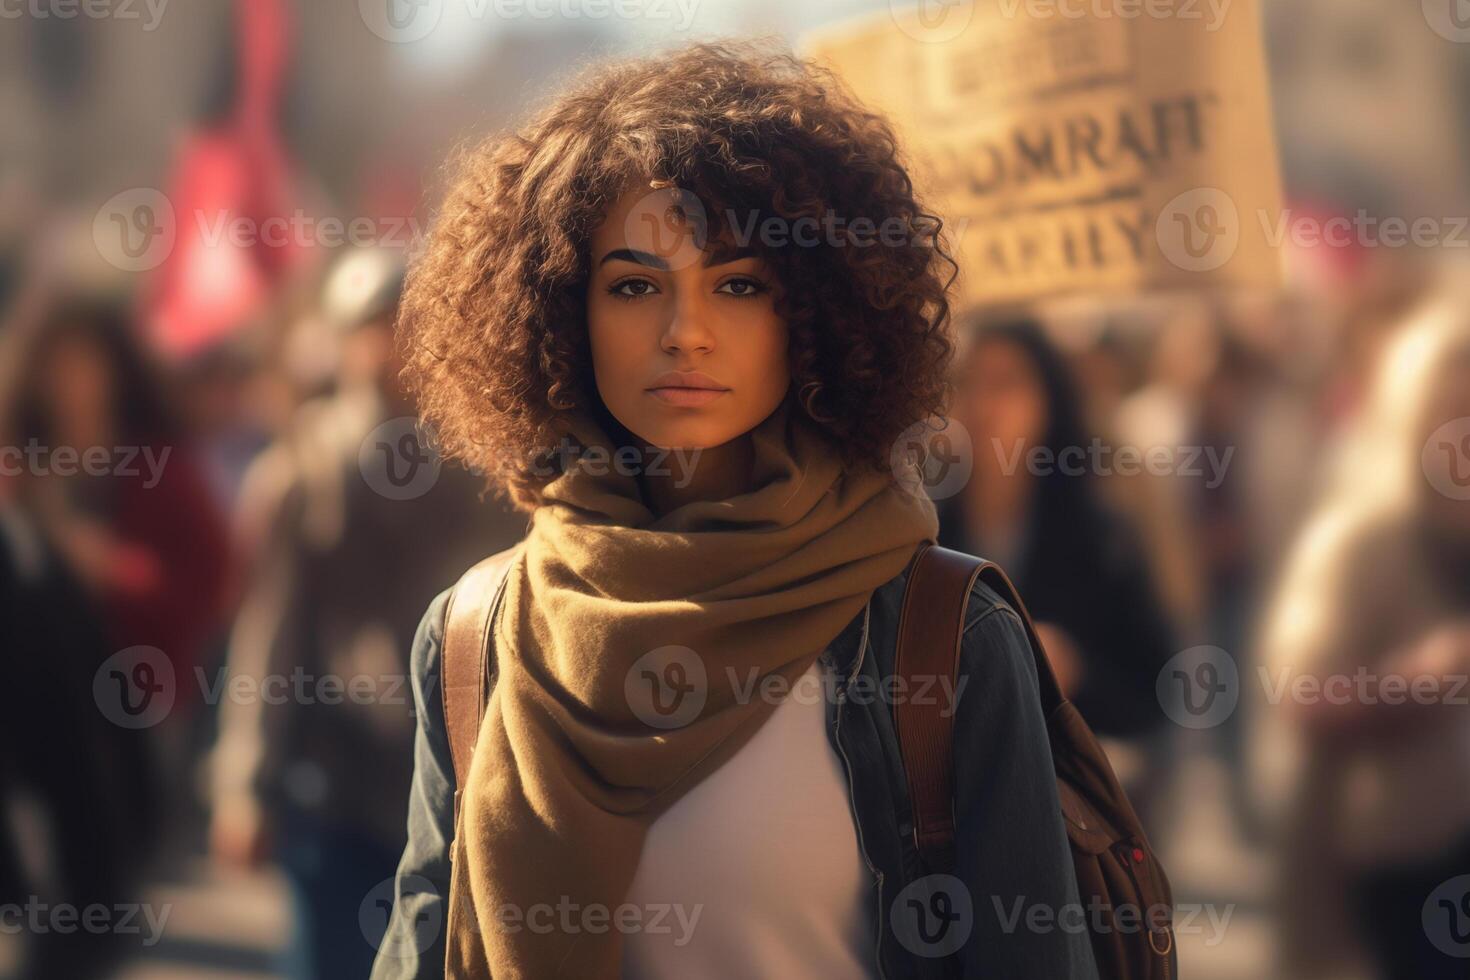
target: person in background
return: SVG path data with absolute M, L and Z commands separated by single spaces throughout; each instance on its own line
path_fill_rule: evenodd
M 36 902 L 78 908 L 134 902 L 157 836 L 158 785 L 147 732 L 115 726 L 94 698 L 94 677 L 116 649 L 97 592 L 86 589 L 35 507 L 41 475 L 24 454 L 26 440 L 19 437 L 23 392 L 34 397 L 34 385 L 23 384 L 35 364 L 32 352 L 38 334 L 50 324 L 44 313 L 51 301 L 44 275 L 32 270 L 27 287 L 0 322 L 0 536 L 0 650 L 4 651 L 8 692 L 0 719 L 0 739 L 13 750 L 0 753 L 0 904 L 23 909 Z M 85 980 L 103 976 L 129 951 L 130 939 L 118 932 L 40 930 L 21 933 L 15 975 L 26 980 L 64 977 Z
M 212 501 L 188 432 L 175 411 L 168 380 L 149 358 L 119 306 L 105 301 L 80 300 L 57 305 L 45 318 L 23 354 L 16 411 L 18 445 L 42 450 L 20 491 L 36 514 L 51 544 L 100 607 L 114 649 L 146 644 L 161 649 L 173 664 L 176 677 L 187 676 L 223 617 L 231 570 L 226 523 Z
M 966 349 L 958 361 L 953 418 L 967 429 L 973 446 L 974 473 L 961 492 L 945 501 L 940 510 L 940 544 L 993 559 L 1008 570 L 1034 617 L 1064 690 L 1099 736 L 1132 737 L 1154 730 L 1163 717 L 1155 692 L 1156 674 L 1173 653 L 1171 634 L 1133 530 L 1106 508 L 1094 488 L 1092 473 L 1078 472 L 1076 455 L 1057 456 L 1070 446 L 1085 451 L 1092 442 L 1082 423 L 1077 390 L 1062 357 L 1036 324 L 1025 320 L 970 326 Z
M 1261 636 L 1264 679 L 1276 694 L 1258 732 L 1256 761 L 1263 786 L 1286 804 L 1278 813 L 1279 956 L 1282 975 L 1308 979 L 1364 976 L 1365 968 L 1388 980 L 1435 980 L 1464 977 L 1470 920 L 1470 713 L 1464 706 L 1464 678 L 1470 670 L 1470 325 L 1463 293 L 1437 295 L 1388 343 L 1363 413 L 1353 427 L 1326 497 L 1294 546 Z
M 290 978 L 367 977 L 381 933 L 358 912 L 378 883 L 391 880 L 406 837 L 404 822 L 413 763 L 414 703 L 408 683 L 408 654 L 423 607 L 471 562 L 518 539 L 524 524 L 478 498 L 479 481 L 463 469 L 443 470 L 416 432 L 413 408 L 399 389 L 392 331 L 404 274 L 398 257 L 384 250 L 351 251 L 334 265 L 323 287 L 321 323 L 338 331 L 339 360 L 335 392 L 302 405 L 286 434 L 251 466 L 242 489 L 236 530 L 251 557 L 246 594 L 229 642 L 225 686 L 244 676 L 254 694 L 223 700 L 213 765 L 212 848 L 225 863 L 251 867 L 274 855 L 289 881 L 295 916 L 286 969 Z
M 176 410 L 171 377 L 150 357 L 119 300 L 81 296 L 54 300 L 37 308 L 15 355 L 13 414 L 14 446 L 26 459 L 14 493 L 68 578 L 81 588 L 111 654 L 148 647 L 159 660 L 145 673 L 122 671 L 123 699 L 154 703 L 145 689 L 164 671 L 159 684 L 172 695 L 164 714 L 135 732 L 114 731 L 114 737 L 129 744 L 130 775 L 114 784 L 119 820 L 134 820 L 129 849 L 165 866 L 181 858 L 194 803 L 195 739 L 191 736 L 203 700 L 193 674 L 225 618 L 232 566 L 227 527 L 203 477 L 192 434 Z

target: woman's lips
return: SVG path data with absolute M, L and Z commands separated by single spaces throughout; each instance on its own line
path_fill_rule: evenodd
M 690 387 L 659 387 L 648 389 L 648 393 L 667 404 L 678 407 L 701 407 L 728 393 L 729 389 L 698 388 Z

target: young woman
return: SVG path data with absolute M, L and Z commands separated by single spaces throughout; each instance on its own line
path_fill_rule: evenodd
M 488 472 L 532 517 L 523 550 L 511 568 L 491 636 L 498 672 L 465 786 L 455 785 L 438 685 L 447 596 L 430 606 L 413 651 L 419 729 L 409 837 L 375 977 L 532 977 L 929 977 L 960 965 L 965 976 L 1071 978 L 1097 975 L 1086 932 L 1054 926 L 1078 901 L 1030 651 L 1018 615 L 982 584 L 971 594 L 953 703 L 957 837 L 953 876 L 939 880 L 920 862 L 892 712 L 878 682 L 892 674 L 898 614 L 912 553 L 938 530 L 932 504 L 902 489 L 888 461 L 903 430 L 943 409 L 949 347 L 946 290 L 953 266 L 937 237 L 938 223 L 917 201 L 888 124 L 855 104 L 829 74 L 790 57 L 741 48 L 698 45 L 671 56 L 599 69 L 519 134 L 496 139 L 466 156 L 427 249 L 412 272 L 401 323 L 411 377 L 446 452 Z M 650 712 L 674 705 L 675 723 Z
M 940 544 L 981 554 L 1006 568 L 1035 619 L 1059 682 L 1095 733 L 1121 738 L 1142 735 L 1165 720 L 1154 690 L 1156 677 L 1176 648 L 1134 530 L 1105 506 L 1092 475 L 1069 457 L 1091 445 L 1072 374 L 1064 358 L 1036 324 L 1021 320 L 970 324 L 969 343 L 960 364 L 953 416 L 964 425 L 974 445 L 974 474 L 960 493 L 946 500 L 940 510 Z M 1037 473 L 1026 465 L 1027 454 L 1042 449 L 1058 464 Z

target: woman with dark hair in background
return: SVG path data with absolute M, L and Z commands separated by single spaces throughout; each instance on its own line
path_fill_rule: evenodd
M 3 714 L 8 743 L 28 746 L 0 766 L 0 801 L 13 816 L 18 801 L 29 800 L 55 835 L 36 837 L 24 821 L 0 834 L 0 900 L 82 910 L 136 900 L 144 866 L 160 836 L 160 782 L 149 745 L 153 733 L 121 716 L 102 694 L 113 689 L 97 678 L 111 655 L 133 645 L 162 648 L 181 669 L 207 635 L 224 580 L 223 530 L 180 447 L 180 432 L 122 312 L 108 304 L 75 302 L 46 311 L 42 299 L 13 314 L 4 331 L 6 377 L 0 386 L 0 637 L 14 682 Z M 33 930 L 22 959 L 22 976 L 83 978 L 100 974 L 126 939 L 121 932 Z
M 1141 548 L 1131 528 L 1105 508 L 1089 473 L 1091 437 L 1084 429 L 1077 387 L 1061 354 L 1033 322 L 1013 321 L 984 326 L 972 325 L 967 351 L 959 359 L 953 417 L 969 431 L 974 451 L 974 473 L 962 491 L 940 506 L 940 544 L 993 559 L 1008 569 L 1034 617 L 1064 689 L 1098 735 L 1133 736 L 1147 732 L 1163 719 L 1155 691 L 1156 674 L 1173 653 L 1170 627 L 1153 586 Z
M 17 407 L 17 436 L 36 462 L 23 491 L 59 553 L 99 605 L 114 649 L 146 644 L 163 650 L 179 677 L 187 675 L 222 618 L 228 571 L 227 529 L 211 498 L 160 377 L 149 362 L 121 311 L 105 303 L 78 303 L 55 310 L 47 317 L 24 356 Z
M 106 302 L 68 301 L 11 327 L 10 383 L 6 384 L 4 467 L 13 526 L 11 563 L 17 612 L 5 631 L 16 640 L 26 706 L 12 715 L 31 751 L 14 775 L 40 797 L 59 833 L 48 859 L 61 870 L 64 900 L 79 907 L 130 900 L 174 817 L 183 813 L 191 764 L 188 691 L 197 689 L 192 671 L 223 610 L 228 569 L 227 534 L 166 395 L 165 381 L 151 365 L 122 309 Z M 37 945 L 63 947 L 72 962 L 87 945 L 76 936 L 61 936 L 72 941 Z M 51 975 L 85 976 L 76 964 Z

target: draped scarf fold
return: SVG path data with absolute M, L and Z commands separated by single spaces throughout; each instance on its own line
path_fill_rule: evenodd
M 636 477 L 606 462 L 617 448 L 588 416 L 568 413 L 558 424 L 583 451 L 546 488 L 521 556 L 510 572 L 493 639 L 499 670 L 465 786 L 454 852 L 448 928 L 448 975 L 457 978 L 619 977 L 623 935 L 650 920 L 651 910 L 623 907 L 649 826 L 661 812 L 740 749 L 777 706 L 751 679 L 778 675 L 789 689 L 881 585 L 900 573 L 920 541 L 935 538 L 938 520 L 927 496 L 902 488 L 889 470 L 845 468 L 836 447 L 788 399 L 752 432 L 752 490 L 723 500 L 691 502 L 657 516 L 646 506 Z M 712 839 L 687 841 L 689 848 L 722 846 Z

